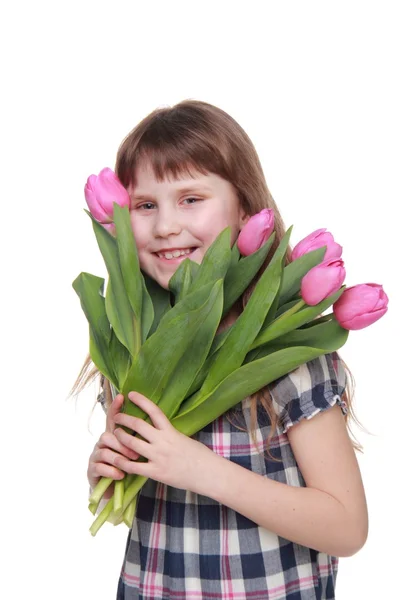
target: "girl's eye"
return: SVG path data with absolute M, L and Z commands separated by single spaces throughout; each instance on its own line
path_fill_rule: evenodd
M 187 198 L 183 201 L 189 204 L 192 204 L 197 202 L 200 201 L 200 198 L 191 197 Z
M 138 209 L 151 210 L 154 206 L 155 205 L 151 202 L 147 202 L 143 204 L 139 206 L 138 205 Z

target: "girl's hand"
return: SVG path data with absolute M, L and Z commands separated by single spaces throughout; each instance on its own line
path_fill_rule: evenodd
M 120 413 L 115 416 L 115 423 L 124 426 L 138 433 L 143 439 L 128 434 L 121 428 L 115 428 L 114 435 L 123 446 L 148 459 L 148 462 L 135 462 L 127 456 L 117 455 L 114 462 L 114 466 L 128 473 L 141 475 L 174 487 L 199 493 L 204 487 L 206 477 L 210 479 L 212 472 L 212 463 L 218 456 L 203 444 L 179 432 L 175 429 L 159 407 L 141 394 L 132 391 L 128 395 L 130 400 L 136 404 L 146 413 L 150 416 L 153 426 L 142 419 Z
M 122 455 L 129 459 L 134 460 L 140 455 L 123 445 L 114 435 L 115 425 L 115 419 L 121 409 L 124 398 L 122 394 L 118 394 L 113 401 L 107 412 L 106 425 L 106 430 L 100 437 L 94 448 L 89 460 L 87 475 L 91 489 L 93 489 L 101 477 L 107 477 L 116 480 L 122 480 L 125 474 L 122 470 L 115 467 L 115 462 L 116 458 Z M 111 485 L 104 495 L 105 499 L 111 497 L 114 485 Z

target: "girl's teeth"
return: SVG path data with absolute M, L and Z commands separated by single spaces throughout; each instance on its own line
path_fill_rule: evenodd
M 177 250 L 172 252 L 160 253 L 159 252 L 159 256 L 168 259 L 176 258 L 183 255 L 187 255 L 190 254 L 191 250 L 189 249 L 185 249 L 187 250 Z

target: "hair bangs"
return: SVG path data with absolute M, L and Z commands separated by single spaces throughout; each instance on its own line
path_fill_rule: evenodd
M 135 172 L 139 164 L 145 163 L 151 167 L 157 180 L 182 178 L 188 176 L 194 179 L 196 172 L 205 175 L 209 172 L 217 174 L 228 180 L 228 174 L 224 158 L 218 150 L 221 144 L 211 136 L 209 130 L 207 135 L 203 135 L 201 131 L 191 128 L 180 126 L 175 122 L 159 118 L 153 120 L 141 134 L 137 136 L 132 145 L 132 139 L 120 148 L 117 173 L 125 188 L 131 184 L 135 185 Z

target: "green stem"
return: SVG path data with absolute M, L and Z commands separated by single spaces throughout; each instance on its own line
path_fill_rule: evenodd
M 113 502 L 111 498 L 105 506 L 98 516 L 95 520 L 90 528 L 90 532 L 92 536 L 95 536 L 100 528 L 105 523 L 112 512 L 113 508 Z
M 282 335 L 282 331 L 280 330 L 279 325 L 296 313 L 302 308 L 306 305 L 305 300 L 301 300 L 291 308 L 286 311 L 281 315 L 269 324 L 267 328 L 260 331 L 260 332 L 254 341 L 250 349 L 252 350 L 267 342 L 271 341 L 273 339 Z
M 98 504 L 93 503 L 89 503 L 89 505 L 88 507 L 91 513 L 94 515 L 96 514 L 96 512 Z
M 113 509 L 116 514 L 117 514 L 122 510 L 122 506 L 124 493 L 125 483 L 124 485 L 124 480 L 119 480 L 115 482 L 113 498 Z
M 102 477 L 97 484 L 94 489 L 89 499 L 89 503 L 95 506 L 95 511 L 103 495 L 108 488 L 114 480 L 112 478 L 108 478 Z
M 138 496 L 136 495 L 130 503 L 124 512 L 123 516 L 123 520 L 126 525 L 130 528 L 132 525 L 135 514 L 137 504 L 137 500 Z
M 123 503 L 123 510 L 125 511 L 128 506 L 135 497 L 146 482 L 148 478 L 144 476 L 136 475 L 132 482 L 125 491 Z
M 134 317 L 133 323 L 133 327 L 134 345 L 135 353 L 132 357 L 132 362 L 138 353 L 140 349 L 142 344 L 141 335 L 141 326 L 140 319 Z

